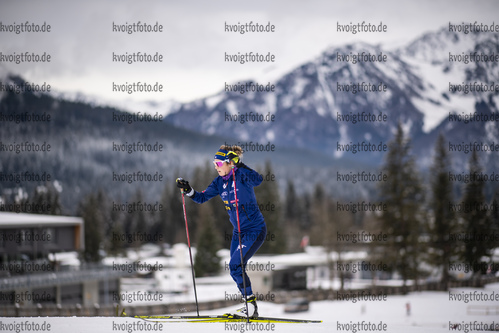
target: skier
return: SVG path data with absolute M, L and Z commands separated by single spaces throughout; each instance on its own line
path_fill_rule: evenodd
M 267 229 L 263 216 L 258 207 L 253 187 L 260 185 L 263 180 L 262 176 L 241 162 L 243 150 L 240 146 L 234 146 L 222 145 L 215 155 L 213 163 L 219 176 L 214 179 L 207 189 L 202 192 L 197 192 L 190 186 L 188 181 L 181 178 L 177 178 L 177 187 L 181 188 L 192 200 L 200 204 L 218 195 L 222 198 L 229 216 L 230 220 L 234 227 L 230 248 L 230 259 L 229 266 L 231 276 L 236 283 L 246 304 L 231 314 L 240 317 L 258 318 L 257 300 L 252 290 L 250 281 L 246 271 L 246 263 L 262 245 L 266 235 Z M 241 264 L 241 247 L 242 249 L 243 264 Z M 235 174 L 236 183 L 232 180 Z M 236 196 L 237 198 L 237 210 L 236 207 Z M 240 226 L 240 235 L 238 231 Z

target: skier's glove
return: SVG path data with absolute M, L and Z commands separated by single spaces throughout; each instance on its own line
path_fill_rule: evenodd
M 191 194 L 192 188 L 189 184 L 189 182 L 181 178 L 177 178 L 176 181 L 177 187 L 183 189 L 184 193 L 188 194 L 187 195 Z
M 231 151 L 230 150 L 227 154 L 227 158 L 231 161 L 233 161 L 236 166 L 239 166 L 240 162 L 240 158 L 235 152 Z

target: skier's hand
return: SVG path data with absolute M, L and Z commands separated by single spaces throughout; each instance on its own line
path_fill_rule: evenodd
M 238 155 L 234 152 L 233 151 L 229 151 L 227 154 L 227 158 L 231 161 L 233 161 L 236 166 L 238 166 L 240 159 Z
M 177 178 L 176 181 L 177 187 L 183 189 L 183 191 L 187 193 L 191 192 L 192 189 L 190 185 L 189 186 L 189 182 L 181 178 Z

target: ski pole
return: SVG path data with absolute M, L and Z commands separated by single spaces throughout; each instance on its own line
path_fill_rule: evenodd
M 240 223 L 238 209 L 237 191 L 236 186 L 236 180 L 235 175 L 234 166 L 233 164 L 232 168 L 234 187 L 234 192 L 236 208 L 237 223 L 238 227 L 239 245 L 241 261 L 242 276 L 243 282 L 244 294 L 245 304 L 247 317 L 247 321 L 249 324 L 249 315 L 247 298 L 246 289 L 245 276 L 243 260 L 241 234 Z
M 199 318 L 199 309 L 197 296 L 195 280 L 195 275 L 194 271 L 192 255 L 190 242 L 186 212 L 185 202 L 184 195 L 184 191 L 185 190 L 181 189 L 182 196 L 183 210 L 185 222 L 186 231 L 188 244 L 189 251 L 190 261 L 191 266 L 193 283 L 196 303 L 197 315 Z

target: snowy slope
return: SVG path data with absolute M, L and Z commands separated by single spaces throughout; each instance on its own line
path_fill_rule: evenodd
M 466 93 L 452 90 L 449 86 L 472 82 L 499 85 L 499 68 L 497 62 L 470 61 L 460 58 L 471 53 L 481 55 L 499 54 L 498 33 L 478 33 L 468 34 L 453 32 L 446 26 L 438 30 L 425 34 L 405 45 L 393 50 L 380 45 L 372 45 L 361 42 L 328 48 L 319 56 L 270 83 L 275 85 L 275 92 L 244 92 L 223 90 L 218 94 L 181 105 L 167 117 L 167 121 L 174 125 L 209 134 L 220 133 L 245 141 L 272 142 L 281 147 L 297 147 L 319 151 L 335 158 L 352 157 L 349 153 L 337 149 L 337 143 L 361 142 L 365 140 L 376 143 L 389 141 L 399 120 L 413 141 L 415 151 L 422 156 L 430 156 L 438 130 L 449 138 L 458 133 L 452 140 L 458 142 L 462 139 L 472 137 L 478 141 L 497 137 L 497 122 L 483 122 L 468 126 L 448 121 L 450 114 L 469 114 L 476 111 L 485 115 L 498 112 L 499 94 L 491 92 Z M 384 83 L 387 87 L 386 92 L 361 92 L 345 91 L 347 84 L 355 85 L 360 83 Z M 360 121 L 356 123 L 338 119 L 342 116 L 354 115 L 362 112 L 387 115 L 386 121 Z M 231 119 L 247 113 L 274 114 L 275 122 L 248 121 L 241 123 Z M 362 159 L 366 162 L 380 162 L 381 153 L 355 154 L 356 161 Z M 386 61 L 354 61 L 353 57 L 359 55 L 386 56 Z M 267 84 L 263 79 L 255 79 L 252 83 Z M 250 81 L 242 81 L 225 83 L 243 85 Z
M 243 323 L 147 323 L 139 319 L 127 318 L 97 317 L 88 318 L 76 317 L 68 318 L 64 317 L 50 318 L 46 317 L 24 318 L 1 318 L 0 327 L 3 331 L 10 331 L 13 324 L 28 323 L 51 325 L 50 332 L 90 332 L 94 333 L 109 332 L 193 332 L 213 333 L 223 331 L 231 332 L 273 331 L 291 333 L 312 332 L 380 332 L 380 330 L 367 330 L 352 326 L 369 324 L 377 326 L 386 324 L 386 332 L 398 333 L 413 332 L 447 332 L 452 331 L 465 332 L 468 324 L 477 325 L 499 323 L 499 314 L 487 315 L 470 313 L 477 306 L 497 307 L 499 303 L 491 301 L 460 302 L 450 301 L 448 292 L 424 292 L 410 294 L 406 296 L 389 296 L 386 301 L 357 302 L 323 301 L 310 303 L 310 311 L 293 314 L 284 313 L 282 305 L 263 302 L 259 303 L 260 312 L 266 316 L 324 320 L 321 324 L 263 324 L 247 326 Z M 203 311 L 201 315 L 221 314 L 234 308 Z M 499 293 L 499 284 L 494 284 L 484 291 L 489 294 Z M 473 289 L 452 290 L 453 293 L 474 291 Z M 407 316 L 406 303 L 410 303 L 411 313 Z M 451 329 L 449 325 L 458 325 L 455 329 Z M 469 332 L 478 330 L 469 327 Z
M 483 55 L 497 54 L 497 34 L 486 33 L 466 34 L 455 32 L 450 32 L 447 26 L 434 33 L 428 33 L 396 52 L 404 61 L 411 65 L 412 71 L 422 79 L 424 93 L 420 96 L 411 100 L 425 116 L 425 123 L 424 128 L 425 132 L 429 132 L 441 123 L 451 112 L 459 114 L 475 110 L 475 102 L 487 101 L 489 93 L 466 94 L 449 92 L 449 84 L 458 84 L 475 80 L 486 83 L 497 82 L 499 78 L 497 64 L 493 62 L 477 62 L 465 57 L 471 54 Z
M 56 99 L 60 99 L 68 101 L 84 103 L 96 107 L 112 107 L 124 111 L 135 113 L 139 112 L 153 115 L 156 114 L 165 116 L 170 113 L 176 111 L 179 106 L 179 103 L 173 100 L 165 100 L 161 102 L 143 101 L 137 101 L 131 98 L 113 99 L 106 99 L 104 98 L 82 93 L 78 91 L 70 91 L 54 90 L 52 86 L 49 95 Z M 0 83 L 5 84 L 12 84 L 12 79 L 10 78 L 17 75 L 13 73 L 7 70 L 4 65 L 0 64 Z M 0 91 L 0 101 L 5 93 L 4 91 Z

